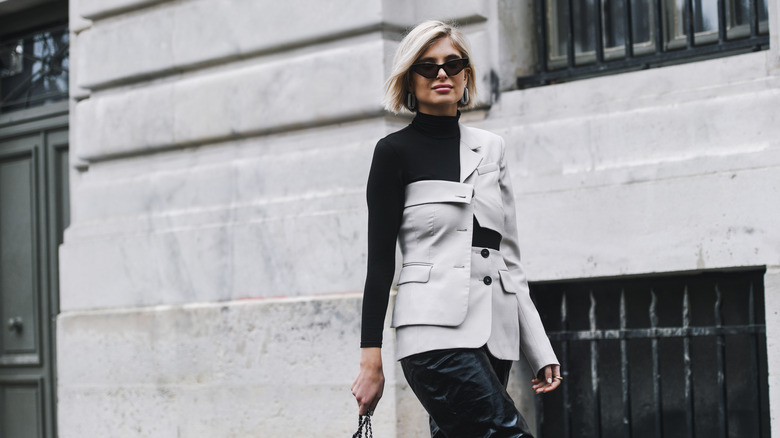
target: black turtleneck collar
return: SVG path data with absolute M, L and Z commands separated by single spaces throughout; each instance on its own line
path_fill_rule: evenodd
M 439 139 L 455 138 L 459 136 L 459 123 L 460 111 L 458 111 L 456 116 L 436 116 L 418 112 L 412 122 L 413 127 L 423 134 L 429 137 Z

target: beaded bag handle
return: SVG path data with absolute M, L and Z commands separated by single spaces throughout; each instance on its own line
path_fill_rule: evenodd
M 363 416 L 359 415 L 358 424 L 358 430 L 353 434 L 352 438 L 363 438 L 363 432 L 365 429 L 365 438 L 373 438 L 373 436 L 370 415 Z

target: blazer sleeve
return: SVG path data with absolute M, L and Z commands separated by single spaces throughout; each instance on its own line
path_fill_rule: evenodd
M 501 252 L 510 273 L 510 277 L 517 287 L 517 296 L 519 308 L 520 340 L 521 348 L 529 364 L 536 374 L 547 365 L 559 363 L 547 336 L 538 312 L 530 297 L 528 283 L 522 266 L 518 238 L 517 221 L 514 194 L 506 158 L 504 139 L 500 139 L 501 150 L 499 182 L 504 212 L 504 233 L 501 243 Z

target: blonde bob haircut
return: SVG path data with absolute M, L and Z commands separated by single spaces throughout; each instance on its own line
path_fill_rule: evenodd
M 454 47 L 460 52 L 462 57 L 469 58 L 469 65 L 464 71 L 468 78 L 466 87 L 470 97 L 468 105 L 458 104 L 458 108 L 471 108 L 476 101 L 476 91 L 475 70 L 468 43 L 465 37 L 456 26 L 433 20 L 421 23 L 412 29 L 401 41 L 394 58 L 392 71 L 385 85 L 384 103 L 387 110 L 393 113 L 397 114 L 404 109 L 415 112 L 407 106 L 407 95 L 411 86 L 411 67 L 425 51 L 440 39 L 445 37 L 449 37 Z

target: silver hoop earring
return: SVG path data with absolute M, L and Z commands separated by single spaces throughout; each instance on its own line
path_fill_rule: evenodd
M 407 94 L 407 106 L 409 110 L 414 110 L 417 104 L 417 100 L 415 95 L 410 92 L 410 93 Z
M 468 88 L 464 88 L 464 93 L 462 97 L 459 102 L 463 105 L 467 105 L 468 104 L 470 99 L 469 97 Z

